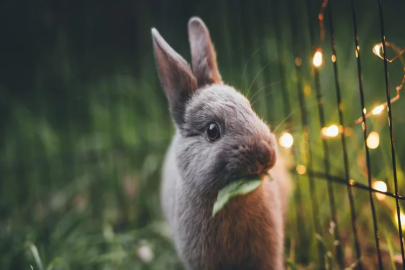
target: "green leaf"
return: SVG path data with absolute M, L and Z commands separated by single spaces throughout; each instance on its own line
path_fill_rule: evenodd
M 33 243 L 29 242 L 28 241 L 27 245 L 31 252 L 39 270 L 44 270 L 42 262 L 37 248 Z M 31 268 L 33 268 L 32 265 Z
M 229 200 L 236 196 L 240 195 L 244 195 L 251 192 L 257 188 L 260 184 L 262 180 L 260 179 L 255 179 L 251 180 L 241 179 L 241 180 L 234 182 L 232 182 L 219 191 L 218 194 L 216 202 L 214 204 L 212 216 L 214 216 L 227 204 Z

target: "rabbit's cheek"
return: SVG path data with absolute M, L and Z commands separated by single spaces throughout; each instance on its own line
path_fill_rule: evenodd
M 269 170 L 274 167 L 277 160 L 276 150 L 275 149 L 271 149 L 270 158 L 269 164 L 267 165 L 269 165 L 266 169 L 265 167 L 265 172 L 262 173 L 266 173 Z

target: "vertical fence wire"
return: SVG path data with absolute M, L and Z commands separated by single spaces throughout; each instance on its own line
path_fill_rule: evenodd
M 356 252 L 357 260 L 357 269 L 362 269 L 360 245 L 359 242 L 357 228 L 357 219 L 355 210 L 353 194 L 352 187 L 350 184 L 350 177 L 348 161 L 348 156 L 344 130 L 344 124 L 343 109 L 339 79 L 338 75 L 337 60 L 336 48 L 334 28 L 332 15 L 331 6 L 328 6 L 328 11 L 330 27 L 330 33 L 332 50 L 333 64 L 337 102 L 339 121 L 340 128 L 342 128 L 341 135 L 341 140 L 343 152 L 343 160 L 344 164 L 345 178 L 347 185 L 347 189 L 349 200 L 350 206 L 352 227 L 354 239 L 354 244 Z
M 352 188 L 350 184 L 348 161 L 348 157 L 345 138 L 344 129 L 343 104 L 342 106 L 340 85 L 339 81 L 337 63 L 337 58 L 335 37 L 332 14 L 331 8 L 329 5 L 328 11 L 330 27 L 330 33 L 332 50 L 333 64 L 335 83 L 336 92 L 337 98 L 337 104 L 340 128 L 344 130 L 341 131 L 341 142 L 342 144 L 345 174 L 347 183 L 347 188 L 350 205 L 352 222 L 352 227 L 354 235 L 355 246 L 358 264 L 358 269 L 361 269 L 360 253 L 360 249 L 357 232 L 356 219 L 354 203 Z
M 344 163 L 345 169 L 345 173 L 347 184 L 347 191 L 349 198 L 351 218 L 352 220 L 352 225 L 354 242 L 354 246 L 356 251 L 358 265 L 357 263 L 357 269 L 362 269 L 361 256 L 361 252 L 359 238 L 357 229 L 357 223 L 356 210 L 354 206 L 354 202 L 352 185 L 350 184 L 349 163 L 347 152 L 347 148 L 345 135 L 343 132 L 341 135 L 342 140 L 343 152 Z M 341 105 L 341 100 L 340 91 L 337 91 L 338 96 L 339 110 L 339 115 L 340 124 L 343 128 L 344 126 L 343 113 L 343 109 Z M 353 20 L 353 24 L 356 24 L 356 15 L 354 11 L 354 0 L 351 0 L 352 8 Z M 357 30 L 355 35 L 356 45 L 356 50 L 358 47 L 358 41 Z M 330 19 L 332 23 L 332 18 L 330 18 Z M 336 53 L 335 56 L 336 58 Z
M 302 73 L 301 64 L 295 63 L 295 69 L 297 81 L 297 89 L 301 120 L 304 143 L 306 147 L 304 151 L 307 163 L 308 171 L 312 172 L 312 154 L 310 142 L 309 137 L 309 129 L 307 119 L 306 103 L 303 95 L 302 78 Z M 322 236 L 322 231 L 320 226 L 318 202 L 316 194 L 316 186 L 314 182 L 314 178 L 310 175 L 308 175 L 309 181 L 309 192 L 311 199 L 312 213 L 315 231 L 318 235 Z M 292 31 L 293 55 L 302 59 L 301 54 L 299 47 L 298 36 L 297 38 L 299 32 L 298 27 L 298 23 L 296 20 L 297 16 L 299 18 L 296 13 L 296 6 L 293 2 L 293 0 L 290 0 L 290 8 L 289 6 Z M 324 259 L 325 249 L 321 241 L 318 241 L 318 245 L 320 265 L 325 265 Z
M 377 254 L 379 269 L 383 269 L 381 254 L 379 239 L 378 225 L 377 224 L 376 213 L 373 196 L 373 193 L 371 189 L 372 185 L 371 174 L 369 149 L 367 145 L 367 128 L 365 112 L 365 105 L 363 84 L 362 75 L 361 62 L 359 40 L 354 5 L 353 0 L 352 1 L 352 10 L 353 24 L 355 37 L 355 41 L 358 75 L 359 88 L 361 107 L 362 121 L 362 125 L 364 141 L 367 169 L 368 184 L 370 204 L 372 213 L 374 232 Z
M 336 207 L 334 194 L 333 185 L 332 181 L 329 181 L 330 171 L 329 148 L 326 139 L 322 135 L 322 142 L 324 158 L 323 157 L 326 178 L 328 179 L 327 184 L 331 215 L 332 222 L 335 224 L 334 234 L 335 240 L 337 240 L 339 244 L 336 247 L 336 254 L 339 267 L 344 268 L 344 257 L 337 219 Z M 313 67 L 314 74 L 316 97 L 318 106 L 319 120 L 322 128 L 325 126 L 325 118 L 322 98 L 321 87 L 318 69 L 317 67 Z M 310 14 L 310 4 L 308 0 L 306 2 L 307 6 L 309 27 L 309 31 L 310 39 L 312 50 L 312 55 L 315 54 L 316 50 L 314 32 L 314 26 L 311 19 Z
M 393 130 L 392 113 L 390 93 L 389 78 L 387 63 L 386 47 L 385 40 L 385 35 L 383 14 L 382 7 L 382 1 L 378 0 L 379 4 L 379 12 L 381 32 L 381 37 L 383 49 L 384 66 L 385 76 L 386 91 L 388 108 L 388 118 L 390 135 L 390 139 L 392 160 L 393 177 L 394 179 L 395 193 L 398 197 L 398 186 L 396 164 L 395 148 L 394 141 Z M 403 241 L 402 231 L 402 227 L 400 215 L 400 207 L 398 198 L 397 196 L 395 200 L 396 202 L 397 213 L 398 225 L 398 229 L 400 240 L 402 263 L 403 269 L 405 269 L 405 261 Z
M 273 12 L 273 16 L 274 30 L 275 30 L 278 61 L 278 67 L 280 74 L 281 79 L 280 81 L 283 105 L 284 116 L 286 120 L 286 130 L 292 134 L 292 121 L 290 115 L 291 107 L 288 90 L 284 79 L 286 74 L 284 65 L 285 61 L 284 56 L 284 49 L 285 47 L 282 41 L 281 24 L 280 26 L 281 18 L 281 12 L 280 7 L 278 1 L 273 1 L 274 8 L 272 8 Z M 306 241 L 302 241 L 301 237 L 306 235 L 305 223 L 302 196 L 301 186 L 299 180 L 299 176 L 295 173 L 296 191 L 296 211 L 297 233 L 298 233 L 297 237 L 300 241 L 297 246 L 297 251 L 303 248 Z M 292 151 L 295 167 L 297 164 L 297 159 L 296 152 Z M 308 256 L 300 256 L 305 259 L 304 263 L 308 263 Z

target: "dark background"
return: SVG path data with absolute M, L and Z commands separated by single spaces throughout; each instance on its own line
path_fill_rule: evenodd
M 305 142 L 303 137 L 297 91 L 304 91 L 309 128 L 314 170 L 323 172 L 323 156 L 312 65 L 313 48 L 320 46 L 324 52 L 323 64 L 319 71 L 327 125 L 338 124 L 335 83 L 331 58 L 329 14 L 325 12 L 326 38 L 321 42 L 317 16 L 322 1 L 145 1 L 54 1 L 27 0 L 23 1 L 1 1 L 0 9 L 0 269 L 7 269 L 65 269 L 181 269 L 166 227 L 162 221 L 159 198 L 160 168 L 174 129 L 155 70 L 150 31 L 154 26 L 174 49 L 189 60 L 187 22 L 191 16 L 199 15 L 209 28 L 217 50 L 219 66 L 224 81 L 245 93 L 260 116 L 270 123 L 278 137 L 287 128 L 286 123 L 291 119 L 296 148 L 297 164 L 307 164 Z M 297 231 L 297 208 L 296 195 L 292 199 L 286 235 L 286 256 L 292 265 L 312 269 L 320 269 L 319 258 L 327 257 L 332 267 L 337 267 L 333 238 L 330 232 L 330 212 L 324 179 L 316 179 L 319 214 L 322 224 L 321 239 L 327 253 L 319 254 L 311 217 L 312 213 L 307 176 L 298 179 L 302 192 L 303 204 L 298 207 L 304 223 L 302 231 Z M 353 26 L 350 0 L 330 2 L 336 36 L 338 72 L 343 99 L 345 124 L 349 125 L 361 115 Z M 377 1 L 354 0 L 357 16 L 366 106 L 369 110 L 386 101 L 383 61 L 371 53 L 373 46 L 382 41 Z M 370 151 L 372 178 L 386 182 L 390 191 L 394 192 L 388 124 L 385 112 L 367 120 L 369 130 L 380 133 L 380 147 Z M 376 201 L 384 264 L 389 270 L 400 251 L 393 198 Z M 368 192 L 356 190 L 354 194 L 364 264 L 373 269 L 376 263 L 375 248 Z M 345 185 L 334 184 L 340 232 L 347 266 L 355 262 L 349 204 Z M 383 8 L 386 39 L 401 48 L 405 47 L 404 1 L 384 0 Z M 367 176 L 364 169 L 364 143 L 361 125 L 355 125 L 348 142 L 351 179 L 367 185 Z M 392 104 L 394 136 L 396 142 L 399 189 L 405 195 L 403 174 L 405 150 L 404 99 Z M 330 139 L 332 174 L 343 176 L 342 146 L 339 139 Z M 391 97 L 403 77 L 403 64 L 398 60 L 389 64 Z M 288 91 L 291 106 L 290 116 L 285 118 L 282 91 Z M 295 62 L 297 56 L 301 58 L 302 86 L 298 90 Z M 150 262 L 144 254 L 145 249 L 154 255 Z M 284 151 L 287 158 L 293 157 L 289 151 Z M 310 38 L 311 30 L 314 37 L 313 45 Z

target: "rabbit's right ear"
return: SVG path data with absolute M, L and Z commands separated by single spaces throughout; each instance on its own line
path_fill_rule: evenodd
M 183 58 L 170 47 L 155 28 L 151 28 L 155 59 L 160 81 L 166 96 L 169 102 L 171 114 L 175 122 L 180 126 L 183 122 L 183 116 L 187 100 L 191 97 L 192 93 L 197 89 L 197 83 L 189 65 Z
M 223 84 L 220 73 L 218 69 L 217 63 L 216 54 L 214 47 L 211 40 L 209 30 L 201 19 L 197 17 L 194 17 L 189 20 L 188 27 L 189 39 L 191 50 L 193 70 L 197 80 L 198 87 L 202 87 L 213 84 Z

